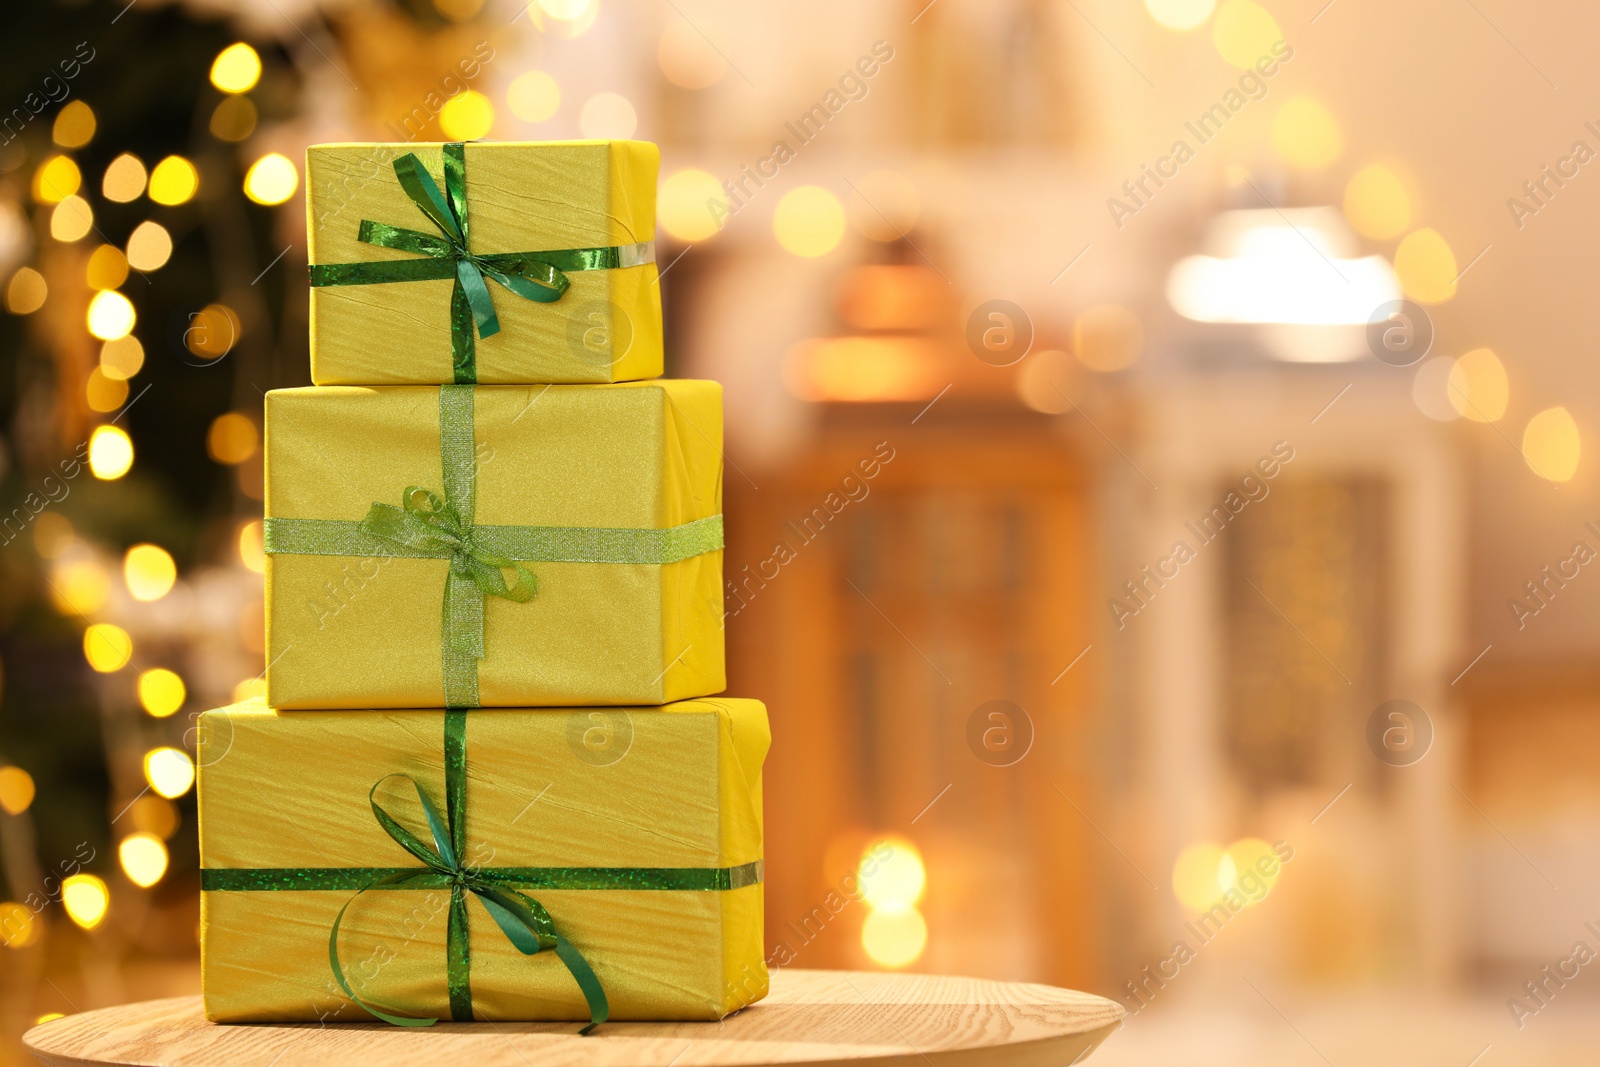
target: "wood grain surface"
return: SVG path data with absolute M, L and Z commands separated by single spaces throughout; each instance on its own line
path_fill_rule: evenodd
M 1124 1008 L 1105 998 L 1048 986 L 940 976 L 832 971 L 783 970 L 773 974 L 770 998 L 719 1023 L 608 1023 L 587 1039 L 576 1036 L 577 1025 L 509 1022 L 445 1023 L 421 1030 L 370 1024 L 217 1025 L 205 1021 L 199 997 L 173 998 L 93 1011 L 44 1023 L 25 1034 L 24 1044 L 46 1065 L 131 1064 L 170 1067 L 349 1067 L 367 1063 L 392 1067 L 434 1067 L 451 1062 L 483 1067 L 736 1067 L 759 1064 L 862 1064 L 949 1067 L 1061 1067 L 1080 1062 L 1122 1023 Z

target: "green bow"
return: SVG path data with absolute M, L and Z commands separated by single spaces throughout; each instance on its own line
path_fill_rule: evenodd
M 387 875 L 363 887 L 341 907 L 329 933 L 329 957 L 335 980 L 346 995 L 374 1016 L 395 1025 L 414 1027 L 431 1025 L 439 1020 L 389 1014 L 364 1001 L 348 984 L 339 960 L 337 946 L 339 926 L 350 904 L 368 889 L 398 885 L 432 872 L 446 877 L 452 894 L 447 929 L 447 980 L 453 1020 L 470 1021 L 474 1018 L 470 990 L 470 954 L 465 895 L 475 896 L 517 950 L 528 957 L 551 948 L 572 975 L 587 1001 L 591 1022 L 579 1032 L 586 1035 L 607 1018 L 610 1009 L 603 987 L 580 951 L 557 932 L 548 911 L 536 900 L 514 888 L 514 879 L 487 869 L 469 868 L 462 860 L 465 844 L 464 824 L 465 792 L 464 754 L 465 712 L 447 712 L 446 731 L 448 824 L 414 778 L 395 773 L 379 780 L 369 793 L 369 803 L 380 826 L 409 853 L 424 864 L 423 868 Z M 375 801 L 376 791 L 391 777 L 410 780 L 422 805 L 435 847 L 431 848 L 391 816 Z M 455 760 L 448 758 L 452 746 L 462 754 Z
M 500 327 L 486 279 L 491 279 L 517 296 L 543 304 L 558 301 L 571 284 L 565 272 L 634 266 L 654 261 L 653 243 L 573 249 L 482 254 L 470 250 L 466 188 L 464 142 L 444 144 L 444 192 L 414 153 L 407 153 L 392 162 L 403 191 L 441 232 L 441 236 L 362 219 L 357 236 L 360 242 L 421 255 L 423 259 L 310 265 L 312 286 L 360 285 L 453 278 L 451 322 L 454 381 L 459 384 L 476 383 L 475 336 L 487 338 L 499 332 Z
M 423 488 L 411 486 L 406 489 L 402 508 L 375 502 L 361 523 L 363 529 L 385 543 L 432 555 L 448 555 L 450 562 L 444 602 L 445 636 L 453 647 L 478 659 L 484 659 L 484 605 L 486 596 L 496 596 L 522 604 L 532 599 L 537 589 L 533 573 L 515 560 L 490 553 L 474 541 L 473 528 L 454 504 Z M 504 569 L 515 568 L 515 585 L 507 585 Z

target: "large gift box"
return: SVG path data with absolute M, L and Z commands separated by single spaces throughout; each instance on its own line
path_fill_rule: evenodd
M 203 714 L 199 730 L 202 974 L 206 1014 L 217 1022 L 385 1020 L 413 1026 L 431 1020 L 714 1020 L 764 997 L 761 768 L 770 742 L 765 708 L 754 700 L 706 699 L 653 708 L 284 712 L 256 700 Z
M 318 387 L 272 391 L 266 401 L 267 700 L 283 708 L 378 708 L 660 703 L 719 692 L 725 687 L 722 621 L 721 389 L 710 381 L 661 380 L 593 386 Z
M 312 379 L 318 384 L 599 383 L 650 378 L 663 373 L 661 310 L 653 239 L 659 151 L 652 143 L 632 141 L 579 141 L 546 143 L 334 144 L 312 146 L 307 155 Z

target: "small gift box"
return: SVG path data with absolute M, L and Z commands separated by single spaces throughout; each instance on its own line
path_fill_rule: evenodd
M 765 708 L 754 700 L 706 699 L 652 708 L 284 712 L 253 701 L 203 714 L 199 728 L 202 982 L 207 1017 L 220 1022 L 371 1022 L 423 1025 L 433 1020 L 714 1020 L 764 997 L 761 769 L 770 741 Z
M 659 150 L 650 142 L 579 141 L 546 143 L 338 144 L 312 146 L 306 154 L 312 379 L 319 384 L 603 383 L 656 377 L 663 372 L 661 310 L 653 237 Z
M 661 703 L 719 692 L 725 687 L 722 621 L 721 389 L 714 381 L 665 380 L 592 386 L 315 387 L 267 394 L 265 520 L 268 702 L 283 708 L 379 708 Z

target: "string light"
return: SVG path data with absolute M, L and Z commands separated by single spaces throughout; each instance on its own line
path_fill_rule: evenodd
M 137 600 L 144 602 L 159 600 L 170 592 L 176 580 L 176 566 L 172 556 L 160 546 L 146 543 L 133 545 L 127 551 L 124 558 L 124 581 L 131 595 Z
M 13 816 L 22 814 L 29 808 L 35 796 L 35 784 L 30 774 L 22 768 L 14 766 L 0 767 L 0 809 Z
M 33 199 L 39 203 L 57 203 L 76 193 L 81 186 L 82 176 L 77 164 L 68 156 L 56 155 L 46 159 L 35 172 L 32 188 Z
M 75 100 L 68 103 L 59 111 L 53 124 L 52 138 L 57 145 L 66 148 L 77 148 L 88 144 L 95 134 L 97 124 L 95 115 L 91 107 L 82 100 Z
M 69 918 L 77 925 L 86 930 L 92 930 L 102 922 L 109 908 L 109 891 L 104 881 L 92 874 L 79 873 L 62 880 L 61 899 Z
M 144 272 L 154 271 L 164 265 L 170 258 L 173 248 L 171 237 L 167 229 L 155 221 L 145 221 L 133 230 L 128 241 L 126 254 L 129 265 L 134 269 Z
M 819 186 L 808 185 L 796 188 L 785 194 L 776 207 L 773 223 L 774 233 L 782 247 L 793 254 L 809 258 L 822 256 L 836 248 L 845 232 L 845 215 L 839 200 L 828 190 Z
M 149 174 L 148 193 L 151 200 L 161 205 L 174 206 L 185 203 L 195 195 L 199 186 L 199 174 L 193 164 L 181 156 L 173 155 L 162 159 Z
M 156 718 L 168 718 L 183 706 L 187 694 L 184 682 L 178 674 L 166 668 L 154 668 L 140 673 L 138 680 L 138 694 L 141 705 L 148 714 Z
M 30 314 L 43 306 L 48 296 L 48 286 L 42 274 L 31 267 L 22 267 L 15 272 L 7 285 L 6 294 L 6 305 L 8 310 L 14 314 L 23 315 Z
M 136 375 L 143 366 L 145 356 L 142 344 L 132 334 L 104 342 L 101 349 L 99 369 L 109 378 L 127 380 Z
M 611 92 L 604 92 L 591 97 L 580 110 L 579 127 L 584 137 L 595 139 L 627 139 L 632 137 L 636 131 L 638 122 L 636 110 L 630 101 L 622 95 Z
M 450 139 L 463 141 L 479 139 L 487 135 L 493 127 L 495 117 L 493 104 L 487 96 L 474 90 L 466 90 L 449 99 L 440 111 L 439 120 L 442 129 Z
M 549 74 L 535 70 L 523 73 L 512 80 L 507 90 L 507 100 L 509 108 L 516 117 L 528 122 L 543 122 L 552 117 L 558 108 L 561 96 L 558 84 Z
M 1565 407 L 1557 406 L 1542 411 L 1531 418 L 1524 431 L 1522 449 L 1525 460 L 1534 472 L 1553 482 L 1565 482 L 1570 480 L 1576 472 L 1581 452 L 1580 434 L 1576 422 Z
M 102 193 L 107 200 L 124 204 L 135 200 L 144 192 L 148 176 L 144 166 L 137 156 L 126 152 L 119 155 L 108 165 L 102 180 Z
M 184 750 L 168 747 L 159 747 L 147 753 L 144 760 L 144 769 L 147 782 L 155 793 L 168 799 L 175 799 L 186 794 L 193 784 L 195 776 L 194 762 Z
M 50 229 L 52 238 L 63 243 L 71 243 L 81 239 L 93 229 L 93 212 L 87 200 L 77 195 L 71 195 L 60 201 L 51 213 Z
M 229 412 L 217 417 L 212 423 L 207 435 L 207 448 L 209 456 L 216 462 L 227 465 L 235 465 L 245 462 L 255 453 L 259 439 L 259 435 L 255 425 L 247 416 L 234 412 Z
M 120 627 L 107 623 L 95 623 L 86 628 L 83 640 L 84 655 L 91 668 L 100 673 L 113 673 L 123 668 L 131 657 L 133 649 L 130 635 Z
M 248 43 L 238 42 L 223 49 L 215 58 L 210 71 L 210 81 L 218 89 L 226 93 L 235 94 L 247 92 L 255 87 L 260 78 L 262 67 L 259 55 Z
M 125 432 L 116 426 L 103 425 L 95 428 L 90 437 L 88 458 L 91 472 L 97 479 L 109 481 L 118 479 L 125 475 L 134 462 L 134 450 L 131 440 Z
M 91 255 L 86 268 L 86 280 L 90 288 L 97 290 L 116 289 L 126 280 L 128 273 L 128 260 L 121 250 L 109 244 L 102 244 Z
M 141 831 L 128 835 L 119 844 L 118 850 L 120 865 L 130 881 L 142 888 L 148 888 L 158 883 L 167 871 L 169 860 L 167 849 L 161 838 L 151 833 Z
M 298 188 L 299 176 L 294 164 L 286 157 L 278 153 L 269 153 L 250 165 L 244 180 L 244 192 L 249 199 L 256 203 L 269 206 L 280 204 L 290 199 Z
M 13 949 L 22 949 L 35 941 L 42 928 L 32 909 L 16 902 L 2 902 L 0 906 L 0 942 Z
M 657 204 L 657 216 L 662 228 L 674 237 L 684 242 L 697 242 L 714 236 L 720 230 L 720 220 L 727 215 L 727 197 L 718 180 L 708 172 L 692 168 L 675 172 L 662 183 Z
M 104 290 L 96 293 L 89 303 L 86 317 L 88 330 L 95 337 L 102 340 L 114 340 L 128 335 L 137 321 L 137 315 L 133 305 L 123 294 L 113 290 Z

